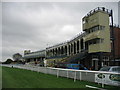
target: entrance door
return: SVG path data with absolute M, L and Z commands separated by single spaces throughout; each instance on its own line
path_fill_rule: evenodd
M 97 58 L 93 58 L 92 60 L 92 64 L 94 68 L 94 70 L 98 70 L 98 59 Z

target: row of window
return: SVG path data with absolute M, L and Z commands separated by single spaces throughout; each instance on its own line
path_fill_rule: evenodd
M 94 44 L 103 43 L 104 39 L 102 39 L 96 38 L 98 39 L 94 39 L 89 41 L 89 45 Z
M 105 61 L 109 60 L 109 57 L 108 56 L 104 56 L 101 58 Z M 99 58 L 98 55 L 94 55 L 94 56 L 91 57 L 93 58 Z
M 40 53 L 33 53 L 27 54 L 24 56 L 29 56 L 40 55 L 44 55 L 46 53 L 42 52 Z
M 102 26 L 98 25 L 96 26 L 95 26 L 87 30 L 86 29 L 86 34 L 87 34 L 100 30 L 104 30 L 105 28 L 105 26 Z

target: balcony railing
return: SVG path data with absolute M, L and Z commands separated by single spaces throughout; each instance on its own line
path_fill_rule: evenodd
M 111 15 L 111 10 L 107 9 L 104 7 L 98 7 L 94 9 L 89 12 L 85 17 L 87 17 L 98 11 L 103 11 L 107 13 L 107 15 L 108 13 L 110 17 Z

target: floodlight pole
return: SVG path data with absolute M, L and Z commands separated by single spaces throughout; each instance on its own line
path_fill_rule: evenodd
M 114 35 L 113 22 L 113 11 L 111 9 L 111 15 L 110 13 L 111 19 L 111 25 L 112 23 L 111 28 L 112 40 L 112 54 L 114 62 L 114 66 L 115 64 L 115 46 L 114 39 L 115 41 Z

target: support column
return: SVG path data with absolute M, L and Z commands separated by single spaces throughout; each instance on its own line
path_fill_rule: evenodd
M 76 44 L 74 41 L 74 44 L 73 49 L 74 47 L 73 54 L 77 53 L 76 52 L 76 46 L 75 48 Z
M 69 44 L 69 55 L 71 55 L 71 44 Z
M 66 44 L 65 46 L 65 54 L 63 55 L 67 55 L 67 49 L 68 49 Z
M 78 44 L 79 48 L 78 49 L 78 53 L 80 53 L 80 39 L 78 39 Z
M 76 45 L 76 55 L 77 53 L 77 41 L 75 41 Z
M 53 55 L 53 48 L 52 50 L 52 57 Z
M 63 46 L 63 55 L 65 55 L 65 46 Z
M 103 53 L 101 51 L 99 54 L 99 59 L 98 66 L 99 64 L 98 70 L 102 67 L 103 63 Z
M 62 54 L 63 56 L 65 52 L 64 47 L 65 46 L 62 46 Z
M 59 55 L 59 51 L 57 47 L 57 57 Z
M 73 44 L 71 42 L 71 56 L 73 52 Z
M 60 57 L 62 54 L 61 50 L 62 51 L 60 46 Z
M 79 38 L 79 53 L 81 52 L 81 48 L 80 47 L 81 47 L 80 40 Z
M 69 56 L 69 43 L 67 46 L 67 56 Z
M 54 55 L 54 48 L 53 50 L 53 57 Z
M 83 40 L 83 50 L 85 50 L 85 42 Z

